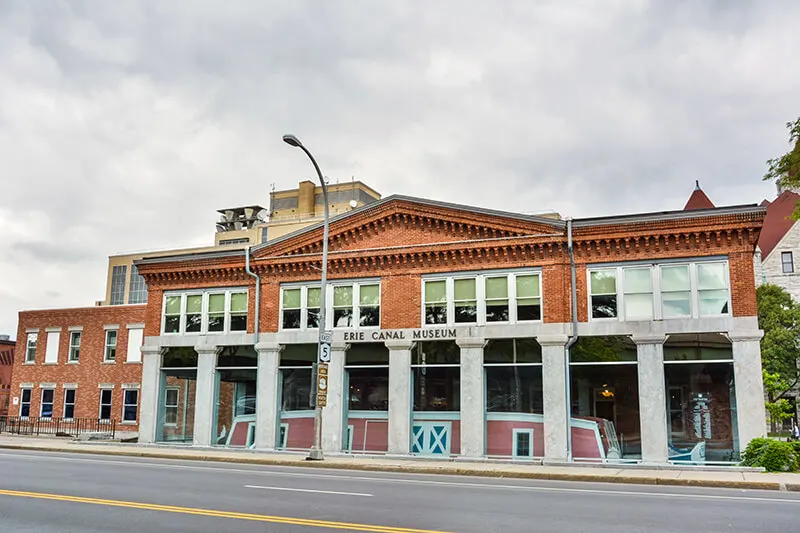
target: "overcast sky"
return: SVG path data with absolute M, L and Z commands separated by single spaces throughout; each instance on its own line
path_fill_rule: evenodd
M 793 0 L 546 1 L 256 0 L 55 1 L 6 0 L 0 3 L 0 222 L 0 331 L 16 336 L 17 310 L 88 305 L 104 297 L 107 255 L 121 252 L 212 244 L 217 208 L 268 202 L 270 185 L 290 189 L 314 171 L 301 153 L 281 143 L 281 133 L 295 132 L 314 153 L 331 181 L 360 179 L 385 195 L 397 193 L 521 212 L 552 210 L 575 217 L 682 208 L 697 178 L 716 205 L 752 203 L 774 196 L 774 185 L 760 181 L 768 160 L 789 148 L 785 122 L 800 116 L 800 2 Z

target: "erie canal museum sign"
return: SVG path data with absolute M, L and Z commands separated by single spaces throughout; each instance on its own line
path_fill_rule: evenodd
M 335 337 L 339 337 L 344 342 L 377 342 L 389 340 L 405 340 L 414 341 L 437 340 L 452 340 L 456 338 L 458 330 L 457 328 L 418 328 L 411 329 L 352 331 L 334 332 Z

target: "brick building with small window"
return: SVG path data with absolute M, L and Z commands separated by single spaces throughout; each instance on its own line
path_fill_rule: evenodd
M 7 415 L 11 399 L 10 391 L 11 391 L 15 346 L 15 341 L 11 341 L 9 335 L 0 335 L 0 416 Z
M 115 420 L 119 432 L 138 432 L 138 411 L 141 374 L 141 346 L 143 342 L 145 305 L 124 305 L 119 306 L 27 311 L 20 312 L 17 336 L 18 355 L 15 360 L 11 391 L 15 398 L 11 414 L 17 416 L 68 419 Z
M 76 416 L 124 416 L 137 410 L 139 442 L 183 442 L 197 445 L 306 450 L 312 445 L 319 325 L 324 300 L 325 330 L 333 332 L 321 442 L 326 453 L 370 453 L 448 457 L 642 462 L 652 464 L 675 462 L 731 464 L 750 439 L 765 433 L 753 258 L 766 209 L 755 205 L 713 208 L 698 200 L 688 210 L 571 220 L 498 211 L 394 195 L 335 216 L 330 222 L 329 284 L 320 292 L 322 223 L 310 225 L 251 248 L 145 257 L 133 263 L 149 290 L 145 305 L 21 313 L 13 390 L 28 396 L 17 414 L 61 417 L 73 399 Z M 69 362 L 76 345 L 91 361 Z M 111 346 L 116 346 L 114 362 L 107 360 Z

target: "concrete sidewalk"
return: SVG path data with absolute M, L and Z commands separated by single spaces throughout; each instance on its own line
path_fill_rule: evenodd
M 116 442 L 79 442 L 64 438 L 0 435 L 0 449 L 78 453 L 135 457 L 240 463 L 246 464 L 410 473 L 479 476 L 484 477 L 575 481 L 750 489 L 800 491 L 800 474 L 786 473 L 767 473 L 743 469 L 707 468 L 650 468 L 639 466 L 546 465 L 503 462 L 487 462 L 427 460 L 416 458 L 392 458 L 343 455 L 327 456 L 324 461 L 306 461 L 304 454 L 285 452 L 267 452 L 182 446 L 128 444 Z

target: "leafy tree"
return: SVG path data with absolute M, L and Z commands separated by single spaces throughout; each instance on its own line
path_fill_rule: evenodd
M 795 147 L 783 155 L 767 161 L 768 166 L 768 170 L 763 179 L 766 180 L 777 180 L 784 188 L 800 188 L 800 116 L 793 122 L 789 122 L 785 125 L 789 131 L 789 143 Z M 800 203 L 795 209 L 793 216 L 795 220 L 800 219 Z
M 772 284 L 763 284 L 757 290 L 759 327 L 764 331 L 764 337 L 761 342 L 762 358 L 765 391 L 767 395 L 767 408 L 771 416 L 774 432 L 776 423 L 786 419 L 780 414 L 788 412 L 786 396 L 800 383 L 800 369 L 798 365 L 798 355 L 800 355 L 800 307 L 783 288 Z

